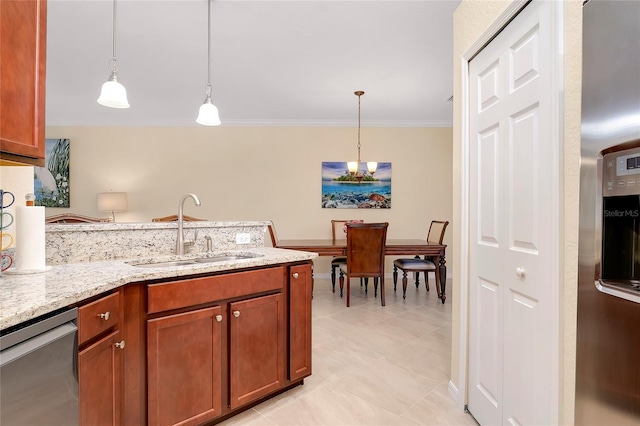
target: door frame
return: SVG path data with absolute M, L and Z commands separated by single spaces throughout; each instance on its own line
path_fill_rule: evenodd
M 523 10 L 531 0 L 514 0 L 460 58 L 458 63 L 461 70 L 461 156 L 460 160 L 461 180 L 460 245 L 459 338 L 459 360 L 451 360 L 458 363 L 459 381 L 458 386 L 450 381 L 449 390 L 460 410 L 465 410 L 468 401 L 469 357 L 469 285 L 470 281 L 469 260 L 470 234 L 469 230 L 470 216 L 469 145 L 470 95 L 469 62 L 507 26 L 519 12 Z M 555 48 L 551 63 L 554 71 L 551 76 L 552 103 L 551 108 L 551 122 L 553 146 L 557 147 L 553 154 L 552 174 L 557 185 L 554 185 L 551 218 L 552 248 L 550 268 L 557 284 L 552 286 L 551 304 L 553 328 L 551 350 L 556 354 L 552 362 L 552 373 L 556 380 L 556 385 L 550 391 L 556 404 L 552 409 L 554 424 L 559 424 L 562 401 L 563 385 L 560 367 L 563 362 L 561 336 L 563 314 L 562 309 L 562 281 L 561 266 L 563 262 L 562 239 L 563 177 L 562 173 L 563 155 L 563 125 L 564 121 L 563 96 L 564 86 L 563 81 L 564 69 L 562 57 L 563 50 L 564 6 L 562 1 L 552 1 L 552 42 Z

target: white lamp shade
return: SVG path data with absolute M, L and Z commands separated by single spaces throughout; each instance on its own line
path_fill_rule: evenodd
M 221 119 L 220 121 L 218 110 L 216 106 L 212 104 L 210 99 L 207 99 L 204 104 L 200 105 L 199 113 L 196 122 L 199 124 L 210 126 L 216 126 L 221 124 Z
M 127 211 L 128 207 L 128 201 L 126 192 L 109 192 L 107 193 L 101 193 L 97 194 L 97 205 L 98 211 L 107 212 L 122 212 Z
M 347 166 L 350 173 L 355 173 L 358 171 L 358 167 L 359 165 L 357 161 L 353 161 L 351 162 L 347 162 Z
M 100 97 L 98 98 L 97 102 L 102 105 L 114 108 L 130 108 L 127 98 L 126 90 L 124 86 L 112 77 L 109 81 L 105 82 L 102 86 Z
M 375 173 L 375 172 L 377 169 L 377 162 L 367 162 L 367 166 L 368 170 L 371 174 Z

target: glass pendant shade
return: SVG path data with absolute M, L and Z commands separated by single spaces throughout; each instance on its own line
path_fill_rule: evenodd
M 367 162 L 367 166 L 368 170 L 371 174 L 374 174 L 377 169 L 377 162 Z
M 100 95 L 97 101 L 100 104 L 108 107 L 117 108 L 129 108 L 130 106 L 127 99 L 126 89 L 122 84 L 118 82 L 117 77 L 115 72 L 112 73 L 108 81 L 103 84 Z
M 198 116 L 196 120 L 198 124 L 210 126 L 216 126 L 221 124 L 217 107 L 213 104 L 209 96 L 205 101 L 200 107 Z
M 350 161 L 352 162 L 347 162 L 347 166 L 349 171 L 351 174 L 355 174 L 358 170 L 359 163 L 356 161 Z

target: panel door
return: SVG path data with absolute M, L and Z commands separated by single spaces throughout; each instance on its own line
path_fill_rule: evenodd
M 222 368 L 222 346 L 221 341 L 223 320 L 221 306 L 214 307 L 154 319 L 147 322 L 148 392 L 148 425 L 198 425 L 221 414 L 222 406 L 222 384 L 221 380 Z
M 470 245 L 469 368 L 468 409 L 482 425 L 509 424 L 534 425 L 552 424 L 552 386 L 558 386 L 552 376 L 552 334 L 551 288 L 559 281 L 551 272 L 551 258 L 558 244 L 552 240 L 553 197 L 558 184 L 557 149 L 552 143 L 552 125 L 551 86 L 553 55 L 550 2 L 533 1 L 470 62 L 470 135 L 469 139 L 470 223 Z
M 305 377 L 311 375 L 312 349 L 312 339 L 311 335 L 312 327 L 312 274 L 310 265 L 291 266 L 289 277 L 289 303 L 290 307 L 289 318 L 290 329 L 289 344 L 289 380 L 294 381 Z
M 3 153 L 14 154 L 35 159 L 43 159 L 45 155 L 44 148 L 46 41 L 47 0 L 15 1 L 3 0 L 0 4 L 0 88 L 0 144 L 0 149 Z
M 284 384 L 285 370 L 285 339 L 286 333 L 284 317 L 284 306 L 282 293 L 270 295 L 229 304 L 230 320 L 230 334 L 229 338 L 230 352 L 230 407 L 233 409 L 257 399 L 281 388 Z
M 79 402 L 80 416 L 80 425 L 98 425 L 113 426 L 121 424 L 123 368 L 123 346 L 115 344 L 121 342 L 121 335 L 117 329 L 78 353 Z

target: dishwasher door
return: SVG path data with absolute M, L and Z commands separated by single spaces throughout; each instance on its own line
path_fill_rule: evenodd
M 22 425 L 62 425 L 79 425 L 77 366 L 77 309 L 72 309 L 0 337 L 0 425 L 5 426 Z

